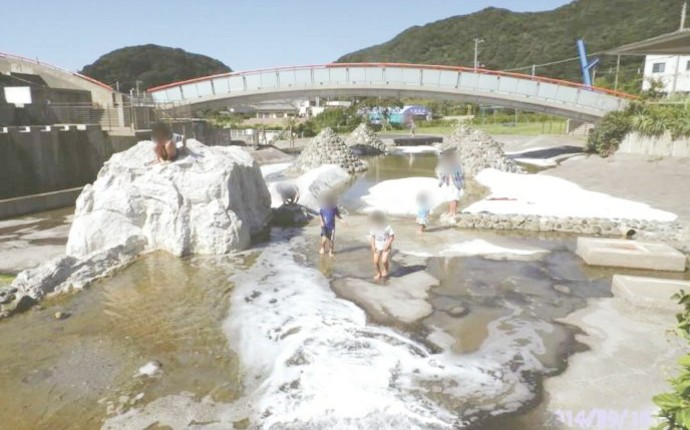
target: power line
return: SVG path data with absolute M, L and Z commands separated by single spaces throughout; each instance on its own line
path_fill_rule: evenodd
M 511 72 L 525 70 L 529 70 L 535 67 L 541 67 L 559 64 L 566 63 L 572 61 L 580 60 L 578 55 L 577 57 L 567 58 L 569 59 L 559 60 L 555 61 L 541 64 L 536 64 L 520 67 L 502 70 L 502 71 L 507 72 Z M 604 51 L 594 53 L 590 54 L 589 53 L 588 57 L 602 55 L 609 55 Z

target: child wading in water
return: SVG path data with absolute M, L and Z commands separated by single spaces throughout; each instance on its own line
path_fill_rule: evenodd
M 417 217 L 416 221 L 420 228 L 420 233 L 424 233 L 429 223 L 430 208 L 429 205 L 429 198 L 427 194 L 421 191 L 416 197 L 417 207 Z
M 343 220 L 342 217 L 337 206 L 337 200 L 335 196 L 331 194 L 327 194 L 321 198 L 320 220 L 321 226 L 321 236 L 320 249 L 319 253 L 323 255 L 328 251 L 330 256 L 334 255 L 335 236 L 336 218 Z
M 386 222 L 386 218 L 383 213 L 378 211 L 371 214 L 369 218 L 371 223 L 370 236 L 370 242 L 373 255 L 373 263 L 376 271 L 375 280 L 386 279 L 389 275 L 390 259 L 392 248 L 392 244 L 394 240 L 394 231 Z

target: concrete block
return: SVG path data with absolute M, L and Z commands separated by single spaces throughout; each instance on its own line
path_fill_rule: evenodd
M 589 265 L 600 266 L 621 267 L 639 269 L 684 272 L 686 268 L 686 256 L 682 253 L 664 243 L 641 242 L 619 239 L 607 239 L 578 237 L 576 253 Z
M 9 131 L 8 127 L 0 127 L 0 133 L 1 133 L 5 134 L 9 132 Z
M 678 312 L 682 307 L 678 303 L 670 298 L 682 289 L 686 291 L 690 292 L 690 281 L 667 279 L 614 275 L 612 283 L 612 292 L 614 296 L 627 302 L 635 306 Z

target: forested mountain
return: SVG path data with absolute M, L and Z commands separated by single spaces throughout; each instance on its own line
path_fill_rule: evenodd
M 144 45 L 121 48 L 104 55 L 92 64 L 84 67 L 81 73 L 113 86 L 117 80 L 120 86 L 120 91 L 127 92 L 136 86 L 136 80 L 142 81 L 140 89 L 144 89 L 181 80 L 221 73 L 230 72 L 230 68 L 218 60 L 202 55 L 187 52 L 181 49 L 148 44 Z
M 457 16 L 405 30 L 390 41 L 343 56 L 338 62 L 403 62 L 469 66 L 473 65 L 474 45 L 473 38 L 480 38 L 485 41 L 480 46 L 480 63 L 487 69 L 505 70 L 577 57 L 576 40 L 583 37 L 587 43 L 589 52 L 594 53 L 661 34 L 677 30 L 679 24 L 682 0 L 577 0 L 551 11 L 527 13 L 518 13 L 503 9 L 490 8 L 468 15 Z M 537 68 L 537 74 L 573 80 L 580 80 L 578 61 Z M 642 62 L 641 57 L 627 57 L 622 61 L 628 75 L 635 75 Z M 615 64 L 615 59 L 607 55 L 598 70 L 600 76 L 605 76 Z M 520 71 L 531 73 L 529 68 Z

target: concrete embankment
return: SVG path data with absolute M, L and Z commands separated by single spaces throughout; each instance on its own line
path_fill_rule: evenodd
M 93 181 L 104 162 L 114 153 L 126 149 L 135 143 L 136 137 L 110 137 L 98 126 L 43 126 L 39 127 L 0 127 L 0 200 L 0 218 L 15 216 L 27 213 L 72 205 L 78 194 L 77 189 Z

